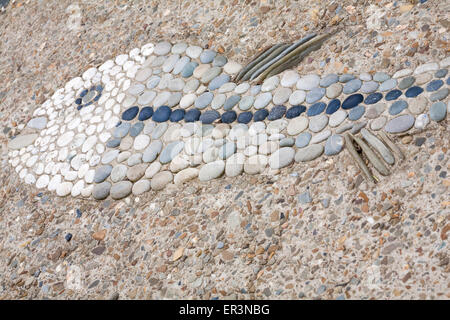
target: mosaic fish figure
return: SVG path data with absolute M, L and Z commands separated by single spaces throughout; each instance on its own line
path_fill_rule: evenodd
M 79 77 L 72 79 L 34 110 L 33 117 L 19 135 L 9 141 L 9 162 L 24 181 L 41 189 L 55 191 L 58 196 L 89 197 L 99 200 L 108 198 L 121 199 L 131 194 L 139 195 L 150 190 L 162 190 L 168 183 L 182 184 L 192 179 L 207 181 L 224 175 L 259 174 L 271 169 L 280 169 L 295 163 L 311 161 L 323 155 L 332 156 L 341 152 L 346 145 L 349 153 L 369 181 L 375 181 L 364 157 L 380 175 L 388 175 L 394 162 L 405 157 L 387 136 L 424 129 L 430 121 L 444 121 L 448 114 L 449 72 L 450 58 L 422 65 L 413 70 L 404 68 L 391 76 L 383 72 L 353 74 L 301 75 L 292 68 L 311 49 L 316 49 L 326 37 L 312 34 L 292 44 L 279 44 L 265 50 L 245 67 L 214 51 L 181 42 L 174 44 L 167 42 L 148 44 L 88 69 Z

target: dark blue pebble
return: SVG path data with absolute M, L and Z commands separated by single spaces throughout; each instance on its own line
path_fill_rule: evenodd
M 389 109 L 389 114 L 394 115 L 396 115 L 400 113 L 405 109 L 408 107 L 408 103 L 406 101 L 402 100 L 398 100 L 391 105 Z
M 402 92 L 399 90 L 395 89 L 387 93 L 385 97 L 385 100 L 388 101 L 396 100 L 397 98 L 401 96 Z
M 269 112 L 265 109 L 260 109 L 254 113 L 254 121 L 256 122 L 260 121 L 264 121 L 267 116 L 268 116 Z
M 446 84 L 449 85 L 450 85 L 450 77 L 448 78 L 447 79 Z
M 91 101 L 87 103 L 84 105 L 86 107 L 94 103 L 92 102 L 94 101 Z
M 102 95 L 100 93 L 96 95 L 93 100 L 96 101 L 98 101 Z
M 272 108 L 269 113 L 267 119 L 270 121 L 276 120 L 282 118 L 283 116 L 286 112 L 286 107 L 282 105 L 277 105 Z
M 103 87 L 101 85 L 97 85 L 95 88 L 96 91 L 100 93 L 103 91 Z
M 252 120 L 253 116 L 252 112 L 244 112 L 240 113 L 237 119 L 237 122 L 240 123 L 246 124 L 248 123 Z
M 448 71 L 447 69 L 441 69 L 437 71 L 436 70 L 435 77 L 438 78 L 443 78 L 447 75 Z
M 306 111 L 306 107 L 302 105 L 296 105 L 298 106 L 294 106 L 287 110 L 286 114 L 286 118 L 288 119 L 292 119 L 297 117 L 301 115 L 302 113 Z
M 354 94 L 349 96 L 343 101 L 342 106 L 343 109 L 350 109 L 355 107 L 364 100 L 363 96 L 360 94 Z
M 198 109 L 192 109 L 188 111 L 187 111 L 184 118 L 185 122 L 194 122 L 199 120 L 201 113 Z
M 138 119 L 138 120 L 143 121 L 147 120 L 147 119 L 151 118 L 154 112 L 153 107 L 148 106 L 143 108 L 142 108 L 139 114 Z
M 75 101 L 75 103 L 79 105 L 82 104 L 82 98 L 77 98 Z
M 171 122 L 178 122 L 182 120 L 184 118 L 185 114 L 185 110 L 183 109 L 179 109 L 175 110 L 171 113 L 170 118 L 169 118 Z
M 351 110 L 348 115 L 348 119 L 352 121 L 356 121 L 356 120 L 360 119 L 365 112 L 365 108 L 363 105 L 359 105 Z
M 405 94 L 406 97 L 411 98 L 417 97 L 419 95 L 424 91 L 423 88 L 416 86 L 415 86 L 408 89 Z
M 433 92 L 438 90 L 444 83 L 442 80 L 434 80 L 427 84 L 426 90 L 429 92 Z
M 237 115 L 235 111 L 226 111 L 226 112 L 222 114 L 221 119 L 222 123 L 227 123 L 227 124 L 231 123 L 235 121 L 237 117 Z
M 131 120 L 135 118 L 139 111 L 139 107 L 135 106 L 129 108 L 122 113 L 122 120 L 130 121 Z
M 115 139 L 111 139 L 106 142 L 106 146 L 109 148 L 115 148 L 119 146 L 121 142 L 121 139 L 117 138 L 113 138 Z
M 81 110 L 83 106 L 84 105 L 78 105 L 77 108 L 77 110 Z
M 334 113 L 340 108 L 341 104 L 340 100 L 338 99 L 334 99 L 329 102 L 329 103 L 326 110 L 326 114 L 328 114 L 330 115 Z
M 168 120 L 170 116 L 171 112 L 171 109 L 167 106 L 160 106 L 154 113 L 152 119 L 156 122 L 164 122 Z
M 84 97 L 89 91 L 90 90 L 86 89 L 84 90 L 80 93 L 80 97 Z
M 373 93 L 367 96 L 364 101 L 365 104 L 374 104 L 381 100 L 383 97 L 383 95 L 381 93 L 377 92 L 375 93 Z
M 82 214 L 81 210 L 80 209 L 76 209 L 76 216 L 77 218 L 81 218 Z
M 325 110 L 326 106 L 327 105 L 323 102 L 317 102 L 310 106 L 308 110 L 307 111 L 307 115 L 310 116 L 315 116 L 320 114 Z
M 218 111 L 214 110 L 208 110 L 201 115 L 199 119 L 202 123 L 203 124 L 210 124 L 212 123 L 216 120 L 220 118 L 220 115 Z
M 73 234 L 70 233 L 66 234 L 65 239 L 68 243 L 72 238 L 72 235 Z

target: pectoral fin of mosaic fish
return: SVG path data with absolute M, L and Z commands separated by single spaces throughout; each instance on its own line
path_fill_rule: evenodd
M 349 133 L 345 134 L 346 147 L 349 153 L 358 166 L 368 182 L 375 183 L 375 181 L 369 169 L 363 160 L 358 153 L 354 145 L 353 144 L 353 137 L 352 137 Z
M 358 137 L 353 137 L 354 141 L 360 146 L 363 152 L 366 156 L 368 160 L 369 160 L 379 173 L 385 176 L 389 175 L 389 170 L 385 164 L 383 162 L 377 155 L 363 140 Z
M 381 139 L 399 158 L 400 160 L 404 160 L 405 158 L 404 154 L 398 146 L 394 144 L 384 132 L 380 131 L 378 134 Z
M 279 170 L 295 162 L 302 164 L 323 156 L 329 157 L 339 154 L 345 146 L 368 181 L 376 182 L 362 156 L 369 159 L 369 166 L 373 166 L 383 174 L 388 174 L 390 165 L 394 164 L 392 152 L 398 160 L 404 159 L 403 153 L 386 134 L 395 135 L 425 129 L 430 122 L 442 122 L 447 118 L 450 58 L 422 65 L 413 70 L 399 70 L 392 77 L 382 72 L 358 74 L 301 75 L 291 68 L 326 39 L 328 35 L 314 37 L 302 44 L 275 45 L 260 54 L 245 68 L 213 51 L 181 43 L 173 45 L 167 42 L 145 45 L 85 71 L 82 75 L 69 81 L 33 112 L 33 116 L 21 133 L 8 142 L 10 164 L 25 182 L 64 196 L 121 199 L 131 194 L 139 195 L 150 190 L 160 190 L 170 183 L 182 184 L 196 178 L 206 181 L 223 176 L 234 177 L 241 174 L 259 174 L 269 170 Z M 361 156 L 356 150 L 347 129 L 363 147 Z M 266 77 L 260 86 L 245 81 L 251 77 L 257 81 Z M 239 85 L 229 80 L 233 77 L 242 81 Z

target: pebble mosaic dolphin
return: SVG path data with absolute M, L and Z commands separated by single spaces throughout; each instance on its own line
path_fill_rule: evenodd
M 139 195 L 150 190 L 162 190 L 168 183 L 182 184 L 196 178 L 206 181 L 225 175 L 260 174 L 267 170 L 283 168 L 295 163 L 311 161 L 323 155 L 332 156 L 341 152 L 345 147 L 368 181 L 375 182 L 375 174 L 388 175 L 392 165 L 404 158 L 402 151 L 393 143 L 390 136 L 423 129 L 432 121 L 440 122 L 446 119 L 448 111 L 450 57 L 418 66 L 415 70 L 403 68 L 391 76 L 383 72 L 353 74 L 300 75 L 293 68 L 312 50 L 319 48 L 329 35 L 311 34 L 292 44 L 278 44 L 263 50 L 244 67 L 211 50 L 188 44 L 163 42 L 145 45 L 85 71 L 82 75 L 69 81 L 50 98 L 34 110 L 33 117 L 19 135 L 12 138 L 8 144 L 9 163 L 26 183 L 55 192 L 58 196 L 89 197 L 100 200 L 110 197 L 117 200 L 132 194 Z

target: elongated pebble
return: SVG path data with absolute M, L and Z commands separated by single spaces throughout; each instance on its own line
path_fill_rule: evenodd
M 324 151 L 324 147 L 322 145 L 318 144 L 314 144 L 302 149 L 298 150 L 295 155 L 295 161 L 298 162 L 305 162 L 313 160 L 320 156 L 323 152 Z

